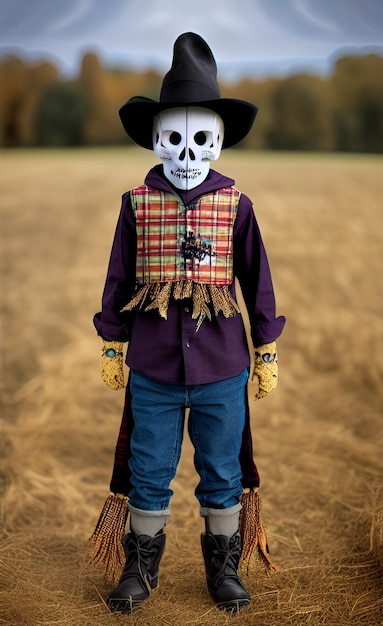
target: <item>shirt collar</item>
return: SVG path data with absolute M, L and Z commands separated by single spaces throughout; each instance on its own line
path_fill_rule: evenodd
M 214 170 L 210 169 L 207 178 L 199 185 L 193 189 L 186 191 L 178 189 L 172 186 L 168 180 L 164 177 L 162 165 L 157 165 L 148 172 L 144 183 L 151 187 L 164 191 L 169 192 L 181 198 L 185 205 L 191 203 L 193 200 L 202 195 L 219 189 L 232 186 L 235 181 L 219 173 Z

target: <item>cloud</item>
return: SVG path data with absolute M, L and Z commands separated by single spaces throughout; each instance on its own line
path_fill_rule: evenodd
M 0 24 L 0 40 L 3 46 L 15 46 L 29 54 L 50 53 L 61 59 L 63 64 L 73 67 L 85 50 L 95 50 L 109 63 L 132 64 L 166 70 L 171 62 L 173 42 L 180 33 L 190 30 L 200 33 L 211 46 L 219 66 L 252 65 L 256 68 L 263 62 L 278 68 L 287 67 L 290 59 L 293 63 L 323 62 L 336 49 L 343 46 L 365 46 L 380 45 L 383 28 L 383 0 L 268 0 L 160 0 L 114 0 L 110 3 L 103 0 L 67 0 L 59 2 L 48 0 L 3 0 Z
M 65 30 L 78 23 L 83 17 L 87 16 L 92 8 L 93 0 L 79 0 L 75 3 L 73 3 L 72 10 L 60 17 L 60 16 L 54 21 L 49 26 L 49 30 L 55 32 Z
M 283 26 L 286 32 L 292 33 L 300 38 L 310 39 L 313 37 L 326 41 L 338 42 L 340 46 L 349 43 L 360 44 L 380 43 L 382 39 L 383 25 L 383 3 L 379 0 L 328 0 L 288 0 L 282 3 L 278 0 L 268 0 L 262 4 L 262 9 L 271 19 L 279 21 Z
M 113 0 L 113 12 L 103 0 L 65 0 L 65 2 L 58 2 L 50 0 L 1 0 L 0 35 L 2 42 L 18 44 L 41 41 L 42 45 L 52 35 L 59 39 L 68 37 L 72 38 L 78 35 L 86 37 L 95 29 L 101 32 L 102 26 L 117 19 L 121 10 L 128 4 L 122 0 Z

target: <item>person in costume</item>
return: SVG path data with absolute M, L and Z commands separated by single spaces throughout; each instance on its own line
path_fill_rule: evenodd
M 259 380 L 257 398 L 262 398 L 276 386 L 278 378 L 276 343 L 285 323 L 285 317 L 276 317 L 274 292 L 267 257 L 250 199 L 235 188 L 234 180 L 211 169 L 210 162 L 218 159 L 221 150 L 237 144 L 250 132 L 258 108 L 247 101 L 220 98 L 215 59 L 207 43 L 196 33 L 183 33 L 174 44 L 172 67 L 163 79 L 159 102 L 139 96 L 130 99 L 119 111 L 126 133 L 140 146 L 154 151 L 162 163 L 151 169 L 142 184 L 124 194 L 112 248 L 100 312 L 95 315 L 94 324 L 103 341 L 102 378 L 113 389 L 124 388 L 123 343 L 128 342 L 126 361 L 129 371 L 123 417 L 117 443 L 111 490 L 92 538 L 94 545 L 92 561 L 104 563 L 108 577 L 115 578 L 120 564 L 119 583 L 106 600 L 110 610 L 131 613 L 158 585 L 159 567 L 166 540 L 164 529 L 170 520 L 169 503 L 173 493 L 169 486 L 175 475 L 180 457 L 186 408 L 190 409 L 187 428 L 195 450 L 194 461 L 200 480 L 195 491 L 206 526 L 201 538 L 208 590 L 218 607 L 236 613 L 249 604 L 250 597 L 238 573 L 240 560 L 247 562 L 256 547 L 266 568 L 272 569 L 260 513 L 259 476 L 253 460 L 247 392 L 251 359 L 242 317 L 236 300 L 235 277 L 239 280 L 249 317 L 255 351 L 253 376 Z M 129 532 L 124 531 L 129 514 Z

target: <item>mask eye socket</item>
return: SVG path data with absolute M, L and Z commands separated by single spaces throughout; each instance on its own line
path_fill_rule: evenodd
M 173 145 L 179 145 L 182 139 L 181 134 L 176 131 L 172 131 L 169 137 L 169 142 Z
M 203 131 L 198 131 L 194 136 L 194 140 L 197 145 L 202 146 L 206 143 L 207 139 L 207 136 L 205 132 Z

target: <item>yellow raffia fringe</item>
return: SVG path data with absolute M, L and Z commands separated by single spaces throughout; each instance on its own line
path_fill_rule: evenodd
M 239 528 L 242 539 L 242 564 L 249 568 L 250 559 L 257 549 L 259 558 L 264 567 L 267 574 L 278 571 L 278 567 L 269 559 L 266 531 L 263 524 L 261 510 L 261 499 L 258 489 L 252 489 L 246 488 L 241 497 L 242 508 L 240 513 Z
M 89 563 L 100 566 L 106 578 L 110 580 L 118 580 L 125 562 L 125 556 L 123 547 L 121 543 L 122 538 L 125 532 L 125 527 L 128 514 L 128 498 L 122 494 L 110 494 L 106 500 L 94 531 L 90 539 L 93 544 L 91 555 Z
M 168 282 L 170 283 L 165 283 L 158 291 L 158 286 L 157 284 L 153 294 L 153 298 L 150 304 L 146 306 L 145 311 L 153 310 L 158 309 L 160 316 L 166 319 L 167 317 L 167 312 L 171 295 L 172 289 L 172 283 Z
M 220 286 L 195 283 L 194 281 L 184 280 L 184 281 L 160 283 L 151 283 L 140 287 L 128 304 L 123 307 L 122 311 L 129 311 L 137 308 L 146 311 L 157 309 L 161 317 L 167 320 L 168 309 L 171 298 L 177 300 L 192 299 L 193 307 L 192 318 L 197 320 L 196 333 L 206 317 L 211 320 L 213 310 L 216 317 L 220 311 L 226 318 L 235 316 L 240 310 L 236 302 L 230 292 L 227 285 Z

